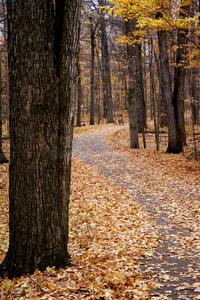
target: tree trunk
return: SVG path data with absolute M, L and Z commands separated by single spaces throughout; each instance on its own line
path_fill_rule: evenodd
M 143 133 L 146 127 L 146 105 L 144 95 L 144 87 L 143 68 L 142 56 L 141 43 L 139 42 L 134 45 L 135 55 L 134 54 L 135 59 L 136 71 L 135 77 L 136 83 L 135 91 L 136 95 L 137 112 L 138 126 L 138 131 L 139 133 Z M 131 22 L 131 30 L 132 32 L 136 30 L 136 19 L 132 19 Z
M 149 42 L 149 60 L 150 78 L 150 92 L 152 100 L 153 116 L 155 133 L 156 149 L 158 152 L 159 150 L 159 112 L 157 112 L 156 108 L 155 97 L 156 93 L 154 77 L 155 77 L 153 69 L 153 42 L 152 37 Z M 158 104 L 157 102 L 157 106 L 158 108 Z
M 8 130 L 9 116 L 9 96 L 8 71 L 8 61 L 7 42 L 7 17 L 6 13 L 7 15 L 6 9 L 7 11 L 6 4 L 6 0 L 2 0 L 2 8 L 1 13 L 3 25 L 3 29 L 2 36 L 3 34 L 2 51 L 4 52 L 2 57 L 4 61 L 5 67 L 5 90 L 6 102 L 5 100 L 6 106 L 6 115 L 7 121 L 6 123 L 7 127 L 6 129 Z
M 78 76 L 77 81 L 78 81 L 77 84 L 77 123 L 77 127 L 81 127 L 81 113 L 82 97 L 82 88 L 81 71 L 80 54 L 80 42 L 79 45 L 78 55 L 77 64 L 77 78 Z
M 193 69 L 188 70 L 187 75 L 189 86 L 190 95 L 191 101 L 192 115 L 192 119 L 194 123 L 194 125 L 198 125 L 199 121 L 199 107 L 198 92 L 197 79 L 196 79 L 198 75 L 198 70 L 193 68 Z
M 137 112 L 135 94 L 135 74 L 136 70 L 135 65 L 135 50 L 133 46 L 131 45 L 127 45 L 127 56 L 128 62 L 129 82 L 129 92 L 128 96 L 129 106 L 129 118 L 130 138 L 130 147 L 136 149 L 140 148 L 139 147 L 138 130 L 137 116 Z M 126 26 L 126 35 L 131 32 L 131 24 L 132 20 L 127 20 L 129 21 L 125 22 Z
M 177 113 L 177 118 L 180 135 L 181 141 L 183 145 L 186 145 L 186 134 L 185 130 L 184 109 L 184 104 L 185 76 L 185 68 L 183 64 L 183 47 L 184 49 L 183 42 L 183 37 L 179 32 L 178 37 L 178 39 L 177 43 L 179 48 L 177 50 L 176 64 L 175 68 L 174 79 L 174 87 L 173 100 Z
M 166 119 L 166 103 L 164 101 L 162 91 L 162 84 L 161 80 L 160 67 L 159 60 L 158 60 L 156 52 L 154 50 L 154 54 L 156 69 L 159 82 L 159 86 L 158 105 L 158 125 L 162 127 L 165 126 L 167 126 Z
M 108 119 L 107 120 L 107 123 L 111 123 L 114 122 L 113 119 L 113 111 L 112 94 L 111 79 L 110 64 L 110 60 L 108 48 L 107 34 L 106 31 L 106 23 L 104 15 L 102 15 L 101 18 L 100 22 L 101 38 L 102 61 L 102 76 L 103 96 L 104 118 Z M 98 0 L 99 5 L 101 6 L 105 6 L 106 4 L 107 3 L 103 0 Z
M 99 42 L 99 34 L 98 37 L 96 50 L 96 54 L 98 63 L 97 80 L 97 92 L 98 106 L 97 104 L 98 110 L 98 125 L 100 124 L 101 118 L 101 78 L 102 72 L 101 65 L 99 57 L 99 49 L 100 51 Z
M 147 52 L 146 49 L 146 43 L 144 40 L 143 45 L 143 54 L 144 52 L 143 56 L 144 54 L 143 62 L 144 60 L 143 67 L 144 65 L 143 69 L 144 71 L 143 70 L 144 77 L 143 75 L 144 81 L 144 97 L 145 107 L 147 104 L 147 76 L 146 61 Z M 146 113 L 146 124 L 147 122 L 147 111 Z M 147 124 L 146 125 L 147 127 Z
M 164 30 L 159 30 L 158 33 L 159 54 L 160 62 L 160 70 L 162 89 L 162 93 L 164 101 L 166 105 L 167 115 L 168 137 L 168 145 L 167 152 L 170 153 L 179 153 L 183 151 L 183 149 L 179 130 L 178 125 L 178 119 L 177 112 L 175 109 L 175 107 L 172 96 L 172 89 L 170 72 L 169 67 L 169 62 L 167 50 L 167 45 L 166 34 Z
M 181 141 L 183 145 L 186 145 L 186 133 L 185 129 L 184 110 L 184 98 L 185 79 L 186 75 L 185 64 L 186 50 L 186 46 L 187 42 L 186 37 L 188 30 L 186 29 L 182 29 L 182 28 L 178 31 L 177 44 L 178 48 L 177 50 L 176 57 L 176 61 L 174 77 L 174 92 L 173 97 L 174 97 L 173 101 L 177 112 L 178 120 L 178 124 L 180 133 Z M 186 6 L 184 5 L 180 7 L 180 18 L 185 18 L 188 16 L 189 12 L 189 7 L 188 5 Z
M 2 147 L 2 79 L 1 72 L 2 74 L 1 69 L 1 55 L 0 58 L 0 164 L 7 163 L 8 161 L 3 152 Z
M 144 95 L 144 84 L 143 71 L 142 52 L 141 47 L 141 43 L 135 45 L 136 55 L 135 54 L 136 64 L 136 91 L 137 113 L 138 131 L 139 133 L 143 133 L 143 141 L 144 149 L 146 148 L 145 131 L 145 130 L 147 127 L 147 122 L 146 105 Z
M 135 54 L 136 72 L 136 96 L 137 106 L 138 126 L 138 131 L 139 133 L 143 133 L 147 125 L 146 120 L 146 105 L 144 97 L 144 87 L 143 70 L 142 53 L 141 48 L 141 44 L 136 44 L 135 46 L 136 56 Z
M 91 49 L 91 62 L 90 79 L 90 114 L 90 125 L 94 125 L 94 72 L 95 54 L 95 29 L 93 27 L 92 18 L 90 18 L 90 31 Z
M 78 49 L 80 0 L 49 1 L 41 0 L 39 7 L 37 1 L 27 0 L 28 1 L 7 0 L 8 12 L 8 35 L 10 99 L 10 123 L 11 145 L 10 184 L 9 196 L 10 204 L 10 217 L 9 224 L 10 234 L 9 249 L 0 269 L 1 276 L 7 271 L 9 277 L 19 276 L 29 273 L 33 273 L 35 269 L 44 270 L 47 266 L 64 267 L 70 264 L 68 249 L 68 210 L 70 186 L 71 164 L 71 155 L 73 128 L 75 97 L 76 67 L 76 60 Z

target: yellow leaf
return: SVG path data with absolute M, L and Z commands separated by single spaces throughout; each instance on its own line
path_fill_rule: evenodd
M 51 292 L 55 291 L 55 284 L 54 283 L 50 283 L 49 286 Z

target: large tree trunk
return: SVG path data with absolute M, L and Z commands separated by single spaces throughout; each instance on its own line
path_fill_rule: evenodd
M 9 277 L 32 273 L 36 269 L 44 270 L 48 266 L 63 267 L 70 264 L 68 250 L 68 209 L 70 185 L 71 157 L 75 96 L 76 68 L 76 61 L 78 45 L 80 0 L 49 1 L 41 0 L 38 6 L 38 1 L 29 0 L 25 1 L 8 0 L 8 36 L 10 95 L 10 124 L 11 146 L 10 183 L 10 217 L 9 224 L 10 234 L 9 249 L 0 269 L 0 276 L 7 270 Z
M 106 23 L 104 15 L 102 14 L 100 22 L 101 38 L 102 61 L 102 77 L 103 97 L 103 108 L 104 118 L 106 118 L 108 123 L 112 123 L 113 121 L 113 109 L 112 96 L 111 77 L 110 64 L 110 60 L 108 48 L 107 34 L 106 31 Z M 105 0 L 98 0 L 99 5 L 101 6 L 105 6 L 106 4 Z
M 168 137 L 168 145 L 167 152 L 170 153 L 179 153 L 183 151 L 183 149 L 179 130 L 178 125 L 178 121 L 177 112 L 173 101 L 172 92 L 172 88 L 170 72 L 169 67 L 169 62 L 167 50 L 167 44 L 166 35 L 165 31 L 159 29 L 158 34 L 159 53 L 160 59 L 160 72 L 162 88 L 162 93 L 164 101 L 166 105 L 167 115 Z
M 7 123 L 6 121 L 7 128 L 6 128 L 8 131 L 8 124 L 7 126 L 9 119 L 9 93 L 8 74 L 8 61 L 7 42 L 7 15 L 6 0 L 2 0 L 1 3 L 2 6 L 1 11 L 1 16 L 3 24 L 2 29 L 3 29 L 2 34 L 2 53 L 3 51 L 2 59 L 4 63 L 5 73 L 5 92 L 6 102 L 5 100 L 6 108 L 6 115 Z
M 8 161 L 3 152 L 2 147 L 2 84 L 1 69 L 1 56 L 0 59 L 0 164 L 7 163 Z
M 128 62 L 129 82 L 129 92 L 128 96 L 129 108 L 129 118 L 130 138 L 130 147 L 135 149 L 139 148 L 138 129 L 137 116 L 137 112 L 135 94 L 135 78 L 136 74 L 135 59 L 135 50 L 133 46 L 131 45 L 127 45 L 127 56 Z M 131 32 L 132 28 L 131 25 L 132 20 L 127 20 L 129 21 L 125 22 L 126 28 L 126 33 L 127 35 Z

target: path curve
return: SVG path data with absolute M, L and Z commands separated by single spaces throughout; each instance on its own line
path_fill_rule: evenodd
M 144 180 L 147 171 L 141 165 L 137 165 L 137 157 L 133 168 L 127 167 L 127 158 L 118 152 L 110 147 L 104 139 L 104 136 L 125 127 L 114 127 L 84 134 L 73 139 L 73 154 L 84 163 L 97 166 L 99 173 L 105 175 L 113 180 L 116 184 L 129 190 L 131 196 L 137 199 L 139 203 L 143 204 L 148 212 L 153 218 L 160 235 L 160 247 L 155 250 L 155 257 L 143 260 L 142 270 L 148 276 L 155 277 L 159 279 L 162 285 L 160 289 L 151 291 L 151 299 L 191 299 L 195 300 L 200 299 L 200 283 L 198 287 L 200 280 L 200 246 L 191 248 L 186 252 L 186 247 L 182 248 L 181 241 L 191 241 L 191 231 L 179 224 L 176 226 L 170 226 L 170 215 L 172 212 L 170 207 L 168 208 L 161 206 L 167 196 L 164 192 L 162 196 L 156 197 L 155 192 L 153 195 L 144 193 L 140 182 L 140 178 Z M 200 194 L 194 190 L 190 194 L 191 200 L 200 200 Z M 174 186 L 169 186 L 168 194 L 174 189 L 178 189 L 178 182 L 174 181 Z M 181 193 L 187 194 L 187 186 L 181 185 Z M 154 173 L 152 169 L 152 178 L 148 178 L 153 186 L 155 180 Z M 134 178 L 137 178 L 137 183 L 135 184 Z

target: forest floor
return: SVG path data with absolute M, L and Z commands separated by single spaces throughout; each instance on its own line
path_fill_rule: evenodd
M 200 299 L 200 166 L 200 162 L 194 161 L 192 139 L 189 136 L 189 142 L 183 154 L 173 155 L 165 153 L 166 148 L 167 136 L 163 133 L 161 140 L 161 150 L 156 153 L 153 133 L 147 133 L 147 149 L 143 150 L 140 136 L 141 150 L 134 150 L 129 148 L 129 135 L 127 127 L 111 125 L 76 128 L 73 149 L 72 176 L 70 210 L 70 226 L 69 249 L 73 266 L 59 271 L 49 267 L 43 272 L 36 270 L 33 275 L 9 280 L 8 278 L 0 279 L 0 299 L 144 299 Z M 8 248 L 8 164 L 0 165 L 0 262 L 2 261 Z M 9 142 L 4 141 L 4 151 L 9 156 Z

